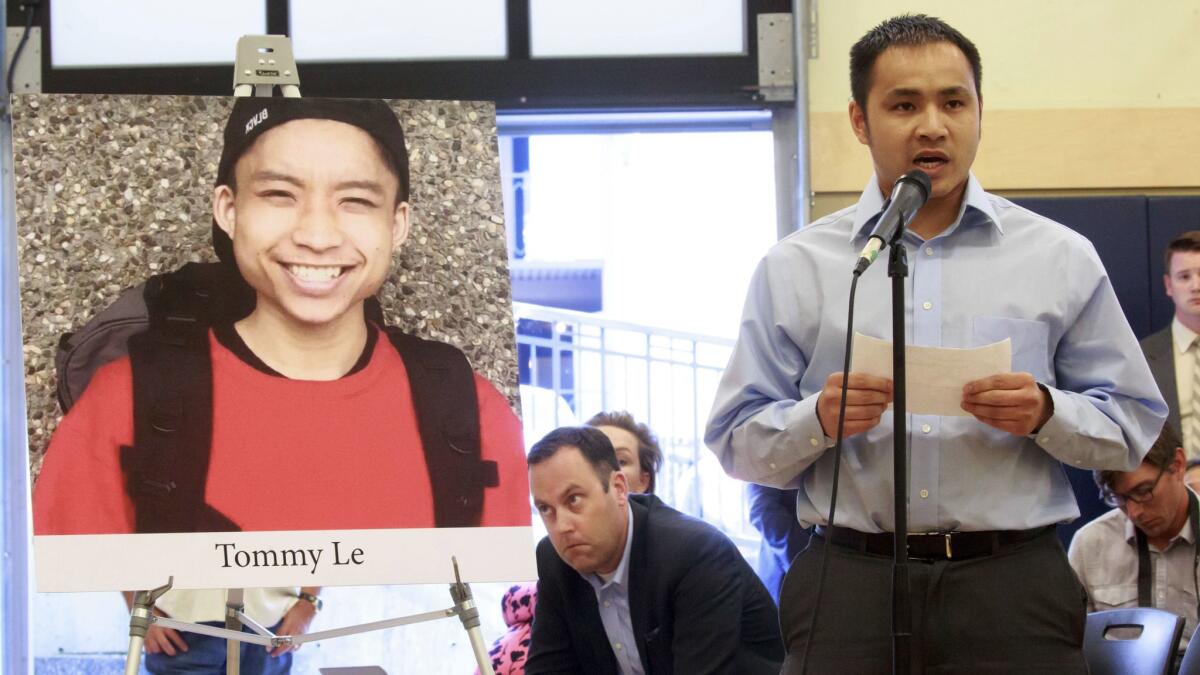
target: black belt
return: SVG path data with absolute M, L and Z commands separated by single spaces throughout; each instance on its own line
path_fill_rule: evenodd
M 939 560 L 961 560 L 994 555 L 1010 547 L 1027 542 L 1054 530 L 1053 526 L 1026 530 L 980 531 L 908 534 L 907 546 L 910 559 L 930 561 Z M 893 533 L 867 533 L 840 527 L 830 528 L 818 525 L 815 529 L 815 534 L 834 545 L 876 555 L 891 556 L 894 551 Z

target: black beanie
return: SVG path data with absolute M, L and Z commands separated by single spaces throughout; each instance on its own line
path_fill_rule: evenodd
M 402 128 L 393 110 L 380 99 L 316 99 L 272 97 L 239 97 L 234 104 L 224 131 L 224 145 L 217 173 L 216 186 L 227 185 L 231 182 L 237 161 L 266 131 L 291 121 L 303 119 L 323 119 L 341 122 L 361 129 L 369 134 L 390 157 L 399 181 L 398 201 L 407 201 L 409 194 L 409 178 L 408 157 Z M 235 265 L 232 241 L 213 219 L 213 245 L 217 257 L 226 264 Z

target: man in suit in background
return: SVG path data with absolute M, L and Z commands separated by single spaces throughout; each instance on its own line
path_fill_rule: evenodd
M 536 443 L 528 455 L 532 497 L 549 535 L 537 545 L 538 597 L 526 673 L 665 674 L 726 673 L 776 675 L 784 656 L 774 602 L 734 544 L 713 526 L 680 513 L 650 494 L 630 494 L 611 442 L 601 431 L 590 427 L 562 427 Z
M 1200 382 L 1200 341 L 1196 340 L 1200 332 L 1200 229 L 1183 233 L 1170 242 L 1165 252 L 1165 267 L 1164 284 L 1166 292 L 1175 305 L 1174 318 L 1170 325 L 1142 340 L 1141 346 L 1154 377 L 1169 408 L 1168 422 L 1183 441 L 1188 458 L 1200 457 L 1200 415 L 1195 414 L 1200 405 L 1200 396 L 1194 396 L 1193 392 L 1200 393 L 1196 383 Z

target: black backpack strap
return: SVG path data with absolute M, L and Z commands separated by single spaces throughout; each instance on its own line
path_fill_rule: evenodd
M 127 489 L 135 508 L 135 530 L 140 533 L 208 531 L 232 531 L 240 528 L 204 503 L 212 436 L 212 369 L 208 335 L 211 288 L 185 269 L 150 279 L 146 291 L 151 323 L 147 331 L 128 339 L 133 387 L 134 446 L 122 448 L 122 464 L 127 477 Z
M 496 462 L 482 460 L 478 404 L 473 372 L 464 354 L 452 345 L 411 336 L 393 328 L 385 328 L 386 333 L 405 363 L 434 499 L 436 527 L 478 527 L 482 519 L 484 488 L 500 485 Z

